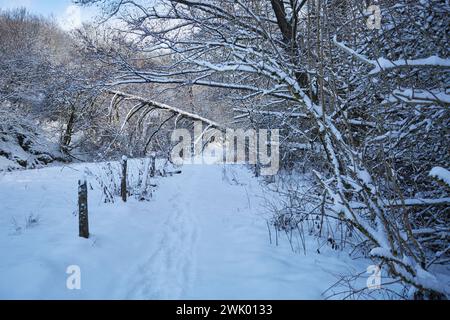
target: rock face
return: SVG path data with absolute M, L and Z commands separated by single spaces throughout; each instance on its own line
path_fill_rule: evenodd
M 56 161 L 59 162 L 67 162 L 71 160 L 61 152 L 57 143 L 50 142 L 46 137 L 43 131 L 30 121 L 19 117 L 12 119 L 11 115 L 8 115 L 0 113 L 0 171 L 10 171 L 20 169 L 29 169 L 42 167 Z

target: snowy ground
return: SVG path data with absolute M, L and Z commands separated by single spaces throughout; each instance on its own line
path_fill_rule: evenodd
M 119 201 L 113 204 L 103 204 L 97 187 L 89 191 L 89 218 L 91 237 L 87 239 L 78 238 L 77 195 L 77 181 L 87 165 L 92 171 L 96 164 L 46 168 L 0 174 L 0 299 L 204 299 L 323 299 L 322 292 L 335 282 L 337 273 L 364 272 L 368 264 L 351 260 L 347 253 L 324 248 L 320 254 L 315 252 L 316 246 L 313 239 L 307 240 L 310 245 L 306 255 L 292 252 L 288 242 L 281 236 L 279 246 L 270 243 L 262 206 L 262 189 L 246 168 L 235 166 L 227 170 L 228 179 L 224 179 L 224 167 L 217 165 L 185 165 L 182 174 L 157 179 L 158 187 L 151 201 L 140 202 L 132 198 L 125 204 Z M 81 290 L 67 290 L 66 285 L 66 268 L 72 264 L 81 267 Z M 38 217 L 36 222 L 26 222 L 28 217 Z M 232 176 L 237 177 L 238 183 L 230 182 Z

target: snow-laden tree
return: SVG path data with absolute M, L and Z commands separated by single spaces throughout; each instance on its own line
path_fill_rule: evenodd
M 88 54 L 79 47 L 77 37 L 73 34 L 63 32 L 53 20 L 32 14 L 25 9 L 0 11 L 0 101 L 4 118 L 9 114 L 12 123 L 16 123 L 17 118 L 26 118 L 31 121 L 36 121 L 54 129 L 53 135 L 58 137 L 61 150 L 66 153 L 83 144 L 86 139 L 74 141 L 73 136 L 89 130 L 101 116 L 99 108 L 99 96 L 96 84 L 108 70 L 96 60 L 90 59 Z
M 114 61 L 117 71 L 108 86 L 139 84 L 171 84 L 204 86 L 224 89 L 225 97 L 236 99 L 238 113 L 258 119 L 256 127 L 282 127 L 284 150 L 288 154 L 293 146 L 312 145 L 311 152 L 325 165 L 313 165 L 319 188 L 318 195 L 308 199 L 322 204 L 327 216 L 359 234 L 375 260 L 381 260 L 391 275 L 412 288 L 415 298 L 444 298 L 449 290 L 439 281 L 436 266 L 448 264 L 449 245 L 448 214 L 448 188 L 437 184 L 427 174 L 435 166 L 449 167 L 448 136 L 448 28 L 446 21 L 449 10 L 448 1 L 378 1 L 378 7 L 369 7 L 370 1 L 345 0 L 198 0 L 123 1 L 79 0 L 82 4 L 95 4 L 104 8 L 105 19 L 113 19 L 115 24 L 126 36 L 128 46 L 142 54 L 138 61 L 116 54 Z M 166 64 L 151 64 L 157 59 L 165 59 Z M 381 19 L 380 29 L 376 25 L 377 19 Z M 294 154 L 289 161 L 297 161 Z

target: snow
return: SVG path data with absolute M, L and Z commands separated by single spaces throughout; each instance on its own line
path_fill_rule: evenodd
M 3 170 L 13 169 L 18 169 L 23 168 L 15 162 L 8 159 L 2 156 L 0 156 L 0 171 Z
M 307 254 L 293 252 L 284 234 L 279 233 L 279 246 L 270 243 L 264 211 L 261 186 L 248 169 L 240 166 L 200 165 L 186 165 L 181 168 L 182 174 L 154 179 L 157 186 L 151 201 L 139 201 L 132 197 L 126 202 L 104 203 L 96 180 L 88 175 L 90 239 L 78 238 L 77 195 L 77 181 L 87 166 L 91 172 L 98 172 L 100 164 L 80 164 L 75 165 L 4 173 L 0 180 L 0 298 L 7 299 L 223 299 L 321 299 L 324 291 L 336 281 L 336 275 L 365 271 L 370 262 L 362 260 L 354 262 L 345 251 L 335 251 L 323 246 L 319 255 L 315 250 L 318 246 L 313 238 L 307 238 Z M 81 268 L 81 290 L 66 289 L 67 268 L 74 265 Z M 232 174 L 238 182 L 231 185 L 225 177 Z M 129 167 L 133 166 L 133 160 L 129 160 Z
M 370 187 L 371 190 L 374 195 L 376 191 L 375 188 L 372 183 L 372 179 L 370 175 L 367 170 L 364 170 L 356 169 L 356 172 L 358 177 L 366 186 Z
M 67 160 L 59 149 L 59 144 L 52 142 L 49 138 L 44 130 L 36 123 L 26 118 L 18 117 L 13 118 L 6 113 L 7 106 L 0 104 L 0 171 L 9 171 L 26 168 L 34 168 L 46 165 L 52 162 L 58 162 Z
M 450 185 L 450 171 L 447 170 L 447 169 L 440 167 L 435 167 L 430 171 L 429 175 L 436 178 L 441 180 L 447 184 L 449 187 Z
M 396 260 L 390 251 L 391 250 L 381 247 L 375 247 L 377 248 L 373 248 L 370 252 L 370 255 L 374 256 L 381 257 L 393 260 Z
M 437 67 L 446 68 L 450 67 L 450 59 L 446 58 L 442 58 L 436 55 L 433 55 L 425 58 L 411 59 L 399 59 L 394 61 L 381 57 L 374 59 L 370 59 L 364 55 L 357 52 L 344 44 L 345 43 L 337 41 L 337 35 L 335 35 L 333 39 L 334 44 L 344 51 L 353 56 L 361 61 L 374 67 L 368 74 L 373 75 L 385 70 L 408 66 L 427 67 Z
M 445 197 L 441 198 L 422 198 L 400 199 L 393 200 L 389 199 L 382 199 L 381 202 L 385 204 L 386 207 L 393 206 L 424 206 L 440 204 L 450 204 L 450 197 Z M 366 204 L 359 202 L 353 201 L 349 203 L 353 209 L 361 209 L 366 207 Z
M 450 95 L 445 92 L 437 91 L 436 90 L 430 91 L 421 90 L 415 89 L 416 90 L 410 89 L 397 89 L 393 91 L 392 96 L 389 97 L 389 101 L 395 101 L 398 99 L 407 102 L 411 103 L 424 104 L 429 104 L 437 102 L 439 103 L 448 104 L 450 103 Z
M 147 99 L 137 96 L 118 91 L 110 91 L 111 94 L 114 94 L 114 97 L 118 97 L 117 96 L 125 98 L 128 100 L 132 100 L 139 101 L 144 106 L 148 106 L 152 108 L 156 108 L 160 109 L 167 110 L 175 114 L 183 116 L 192 119 L 196 121 L 200 121 L 209 125 L 216 128 L 223 128 L 220 124 L 205 118 L 193 113 L 187 112 L 181 109 L 173 107 L 172 106 Z M 131 117 L 131 110 L 127 116 L 127 122 Z M 136 105 L 137 108 L 141 105 Z M 126 124 L 124 122 L 123 126 Z
M 401 59 L 394 61 L 389 60 L 383 57 L 381 57 L 371 62 L 377 65 L 369 74 L 374 74 L 384 70 L 395 68 L 403 66 L 419 66 L 424 67 L 422 66 L 433 67 L 450 67 L 450 59 L 445 59 L 434 55 L 426 58 L 412 59 Z

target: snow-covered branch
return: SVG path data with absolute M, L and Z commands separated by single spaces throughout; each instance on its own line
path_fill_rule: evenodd
M 148 106 L 153 108 L 165 110 L 173 113 L 183 117 L 191 119 L 195 121 L 200 121 L 206 124 L 211 127 L 218 129 L 224 129 L 224 126 L 214 121 L 210 120 L 206 118 L 193 113 L 191 113 L 169 105 L 157 102 L 153 100 L 143 98 L 138 96 L 125 93 L 120 91 L 110 90 L 109 93 L 113 95 L 117 98 L 117 97 L 121 97 L 128 101 L 136 101 L 140 102 L 142 107 Z

